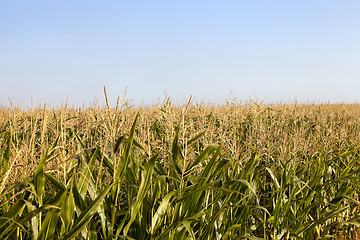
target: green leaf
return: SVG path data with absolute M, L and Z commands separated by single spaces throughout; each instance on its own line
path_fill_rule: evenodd
M 217 145 L 208 145 L 201 153 L 192 164 L 190 164 L 186 171 L 188 172 L 191 169 L 209 157 L 219 146 Z
M 174 191 L 166 195 L 162 201 L 161 202 L 156 212 L 152 218 L 151 229 L 151 234 L 153 234 L 158 228 L 162 220 L 162 218 L 167 208 L 169 207 L 171 198 L 178 192 Z
M 36 170 L 34 174 L 33 180 L 37 197 L 38 198 L 39 206 L 41 206 L 43 201 L 42 199 L 45 188 L 44 185 L 44 170 L 46 163 L 47 159 L 53 155 L 55 147 L 57 144 L 59 138 L 58 137 L 54 143 L 53 143 L 51 147 L 47 149 L 45 153 L 41 159 Z
M 265 169 L 267 170 L 274 182 L 277 189 L 280 189 L 280 185 L 277 179 L 274 174 L 270 168 L 266 167 Z
M 190 146 L 203 136 L 205 135 L 203 134 L 205 134 L 207 130 L 205 130 L 198 134 L 187 142 L 187 146 L 189 147 Z
M 114 174 L 114 165 L 111 159 L 109 159 L 109 158 L 106 154 L 101 152 L 100 150 L 99 153 L 99 158 L 97 159 L 103 159 L 103 165 L 105 166 L 107 170 L 110 174 L 112 177 Z
M 192 229 L 190 224 L 189 221 L 185 220 L 181 221 L 180 223 L 185 226 L 186 229 L 190 235 L 190 239 L 195 239 L 195 235 L 193 229 Z
M 49 173 L 46 172 L 45 175 L 48 180 L 55 186 L 56 186 L 58 190 L 62 190 L 65 189 L 65 186 L 54 177 Z
M 40 207 L 42 204 L 42 196 L 44 192 L 44 169 L 48 155 L 47 156 L 48 152 L 47 150 L 46 152 L 42 158 L 41 159 L 36 170 L 33 178 L 36 194 L 38 199 L 39 205 Z
M 38 239 L 41 240 L 54 239 L 55 229 L 56 231 L 56 226 L 58 221 L 59 215 L 58 213 L 59 211 L 55 209 L 52 209 L 52 210 L 48 212 L 42 224 L 41 229 L 39 233 Z
M 177 126 L 175 131 L 175 135 L 172 142 L 171 151 L 170 164 L 171 162 L 171 173 L 172 177 L 179 179 L 179 175 L 181 175 L 181 171 L 179 166 L 178 163 L 182 152 L 179 140 L 180 122 L 179 122 L 178 126 Z
M 140 114 L 137 114 L 134 121 L 130 131 L 129 137 L 128 137 L 125 148 L 120 161 L 119 166 L 116 173 L 115 178 L 116 179 L 120 178 L 124 173 L 126 168 L 129 163 L 130 159 L 130 155 L 132 147 L 134 136 L 136 125 L 139 115 Z
M 7 223 L 14 220 L 16 216 L 20 215 L 23 211 L 26 205 L 25 201 L 21 200 L 19 200 L 16 204 L 11 207 L 8 212 L 1 216 L 0 217 L 0 229 Z
M 86 204 L 83 198 L 80 194 L 76 185 L 77 184 L 73 184 L 72 189 L 73 194 L 74 198 L 75 205 L 82 211 L 86 208 Z
M 80 195 L 81 195 L 83 199 L 88 191 L 89 191 L 91 197 L 94 197 L 94 180 L 92 174 L 92 172 L 95 166 L 95 162 L 97 158 L 99 153 L 99 149 L 96 149 L 95 151 L 88 162 L 84 161 L 83 157 L 81 161 L 82 167 L 82 174 L 79 180 L 77 185 Z
M 74 214 L 75 206 L 75 199 L 72 188 L 70 188 L 69 191 L 69 193 L 61 208 L 61 211 L 62 219 L 64 223 L 64 228 L 66 234 L 72 225 L 73 218 Z
M 156 159 L 160 153 L 157 153 L 146 163 L 144 172 L 142 175 L 142 177 L 137 197 L 135 202 L 131 207 L 131 215 L 130 219 L 128 223 L 125 227 L 124 230 L 124 234 L 127 235 L 127 233 L 131 225 L 134 221 L 139 213 L 139 211 L 147 192 L 151 185 L 152 175 Z
M 72 227 L 69 231 L 63 238 L 64 240 L 73 238 L 79 234 L 82 229 L 86 226 L 91 219 L 94 213 L 95 213 L 99 206 L 103 201 L 105 197 L 108 193 L 112 187 L 113 185 L 111 184 L 103 190 L 99 196 L 86 207 L 79 217 L 77 217 Z
M 113 152 L 116 153 L 118 150 L 122 142 L 126 139 L 124 135 L 122 136 L 120 136 L 117 140 L 115 144 Z

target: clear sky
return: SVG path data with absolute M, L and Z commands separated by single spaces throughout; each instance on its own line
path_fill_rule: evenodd
M 153 0 L 149 1 L 123 0 L 78 0 L 74 1 L 66 0 L 41 1 L 35 0 L 17 0 L 13 1 L 0 1 L 0 104 L 8 106 L 10 97 L 15 105 L 30 105 L 32 95 L 35 103 L 47 103 L 56 107 L 68 98 L 68 103 L 80 105 L 92 103 L 96 97 L 103 103 L 103 88 L 105 84 L 112 106 L 116 101 L 117 96 L 122 95 L 127 87 L 127 98 L 132 99 L 134 104 L 152 104 L 164 98 L 164 91 L 178 103 L 184 102 L 191 95 L 199 99 L 222 103 L 230 95 L 240 100 L 245 100 L 254 95 L 269 102 L 294 100 L 307 101 L 358 102 L 360 97 L 360 0 L 303 0 L 299 1 L 279 0 L 221 0 Z

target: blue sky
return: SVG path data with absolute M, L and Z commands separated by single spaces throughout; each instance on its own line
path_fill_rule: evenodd
M 70 104 L 91 104 L 95 98 L 103 105 L 103 86 L 106 85 L 111 104 L 115 105 L 117 96 L 122 95 L 127 87 L 127 98 L 136 104 L 152 104 L 164 98 L 164 90 L 176 103 L 183 103 L 191 95 L 198 99 L 220 103 L 230 96 L 240 100 L 247 100 L 255 95 L 268 102 L 293 100 L 304 101 L 358 102 L 360 86 L 360 1 L 317 0 L 289 1 L 282 0 L 274 1 L 263 0 L 235 1 L 204 0 L 160 1 L 123 1 L 117 0 L 97 1 L 93 0 L 59 1 L 16 0 L 18 1 L 0 1 L 0 104 L 9 105 L 9 97 L 17 105 L 30 105 L 32 96 L 35 104 L 42 103 L 58 106 L 67 99 Z

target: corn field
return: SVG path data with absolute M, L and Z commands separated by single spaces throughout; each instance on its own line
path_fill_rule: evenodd
M 350 239 L 360 239 L 360 211 L 359 207 L 360 179 L 360 104 L 260 104 L 253 101 L 221 105 L 189 103 L 184 105 L 174 105 L 169 98 L 156 105 L 145 107 L 136 107 L 126 102 L 119 104 L 115 108 L 94 106 L 84 109 L 66 106 L 51 108 L 46 106 L 26 109 L 16 108 L 1 108 L 0 113 L 0 239 Z

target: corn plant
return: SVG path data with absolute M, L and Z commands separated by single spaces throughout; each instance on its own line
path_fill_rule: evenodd
M 14 109 L 0 109 L 0 239 L 323 239 L 327 238 L 344 239 L 359 239 L 359 234 L 360 138 L 359 105 L 264 105 L 253 103 L 218 106 L 195 105 L 175 106 L 168 99 L 153 108 L 135 109 L 124 103 L 124 108 L 111 109 L 108 103 L 106 109 L 93 107 L 86 110 L 63 108 L 50 110 L 46 108 L 26 110 Z

